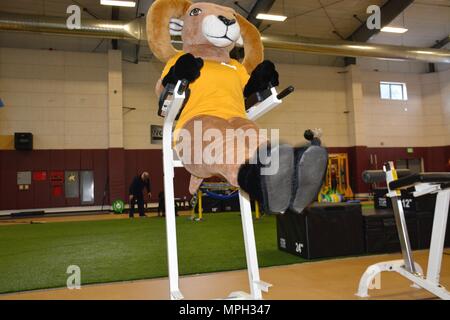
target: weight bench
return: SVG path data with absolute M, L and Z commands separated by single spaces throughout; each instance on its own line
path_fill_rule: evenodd
M 170 300 L 179 300 L 184 298 L 179 287 L 179 278 L 176 233 L 176 224 L 174 202 L 174 187 L 173 180 L 175 167 L 183 167 L 182 162 L 176 158 L 175 152 L 172 148 L 173 138 L 173 126 L 189 93 L 188 83 L 185 79 L 177 83 L 174 88 L 169 88 L 170 91 L 164 91 L 160 98 L 160 106 L 158 114 L 165 117 L 163 128 L 163 159 L 164 181 L 166 216 L 166 226 L 168 261 Z M 253 226 L 251 206 L 249 196 L 246 192 L 239 190 L 239 198 L 243 231 L 247 265 L 250 293 L 239 291 L 231 293 L 227 299 L 254 299 L 262 299 L 262 291 L 267 292 L 271 284 L 264 282 L 260 280 L 255 239 Z M 247 110 L 248 119 L 255 120 L 279 105 L 282 99 L 293 91 L 294 87 L 289 87 L 278 94 L 275 88 L 270 88 L 247 99 L 246 108 L 251 103 L 257 104 Z
M 392 161 L 383 165 L 383 171 L 379 170 L 364 171 L 363 176 L 364 181 L 368 183 L 373 183 L 385 180 L 388 188 L 387 196 L 391 198 L 403 259 L 390 261 L 382 262 L 369 266 L 361 278 L 359 285 L 358 291 L 356 295 L 360 297 L 368 297 L 368 290 L 376 276 L 385 271 L 398 273 L 413 282 L 413 287 L 418 288 L 423 288 L 441 299 L 450 300 L 450 293 L 439 283 L 445 237 L 449 209 L 450 193 L 450 173 L 422 173 L 409 175 L 399 178 Z M 427 272 L 426 277 L 423 273 L 421 266 L 414 261 L 413 257 L 400 195 L 399 189 L 405 189 L 410 192 L 416 197 L 431 193 L 437 193 L 435 212 L 434 216 Z

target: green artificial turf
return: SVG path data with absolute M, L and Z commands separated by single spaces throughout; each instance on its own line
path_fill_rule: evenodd
M 165 222 L 164 218 L 145 218 L 147 219 L 71 222 L 0 226 L 0 293 L 65 286 L 68 275 L 66 271 L 69 265 L 78 265 L 81 269 L 81 284 L 152 278 L 167 276 Z M 180 274 L 191 274 L 240 269 L 246 268 L 246 264 L 240 215 L 236 213 L 207 214 L 203 222 L 194 222 L 184 217 L 177 217 Z M 274 216 L 266 216 L 254 222 L 259 260 L 260 266 L 270 266 L 304 262 L 301 258 L 277 250 L 276 231 L 276 220 Z

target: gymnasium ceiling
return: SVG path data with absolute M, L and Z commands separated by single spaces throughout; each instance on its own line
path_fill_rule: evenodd
M 374 4 L 381 6 L 387 2 L 400 0 L 276 0 L 268 13 L 287 15 L 288 19 L 284 22 L 262 22 L 259 28 L 266 34 L 281 34 L 333 39 L 346 39 L 356 30 L 367 17 L 366 8 Z M 410 46 L 431 47 L 439 40 L 449 36 L 450 32 L 450 0 L 416 0 L 401 13 L 397 17 L 390 25 L 405 27 L 410 30 L 403 35 L 384 33 L 380 33 L 371 38 L 369 42 Z M 109 40 L 75 38 L 50 35 L 0 32 L 0 46 L 7 47 L 18 47 L 65 50 L 105 52 L 111 45 Z M 82 13 L 84 18 L 111 19 L 112 13 L 111 7 L 99 5 L 100 0 L 0 0 L 0 11 L 55 16 L 66 16 L 65 12 L 68 5 L 77 4 L 87 10 Z M 119 8 L 119 20 L 128 21 L 142 14 L 146 13 L 153 0 L 136 0 L 138 4 L 137 8 Z M 213 0 L 212 2 L 232 7 L 242 14 L 247 15 L 257 1 L 253 0 L 238 0 L 239 7 L 234 4 L 236 0 Z M 119 47 L 124 50 L 125 55 L 133 56 L 136 49 L 135 45 L 120 40 Z M 148 60 L 149 52 L 145 45 L 140 47 L 139 54 L 140 58 Z M 327 62 L 335 63 L 336 59 L 328 56 Z M 448 43 L 445 48 L 450 48 Z

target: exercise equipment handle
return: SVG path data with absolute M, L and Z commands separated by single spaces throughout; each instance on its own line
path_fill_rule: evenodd
M 280 100 L 292 93 L 295 89 L 293 86 L 289 86 L 277 95 L 277 98 Z
M 371 183 L 386 182 L 386 173 L 382 170 L 367 170 L 362 173 L 362 178 L 365 183 Z M 411 171 L 408 169 L 398 169 L 397 172 L 398 177 L 402 177 L 407 176 L 411 174 Z

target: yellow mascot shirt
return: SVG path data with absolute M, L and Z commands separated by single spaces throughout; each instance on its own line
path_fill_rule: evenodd
M 189 99 L 184 108 L 176 125 L 176 129 L 182 128 L 185 123 L 194 117 L 201 115 L 209 115 L 219 117 L 227 120 L 234 117 L 242 117 L 246 118 L 245 103 L 244 104 L 243 90 L 249 79 L 249 76 L 245 68 L 237 61 L 232 58 L 228 64 L 208 60 L 204 60 L 204 65 L 200 71 L 200 77 L 188 86 L 191 90 Z M 165 77 L 177 60 L 185 52 L 180 52 L 169 60 L 163 71 L 161 79 Z

